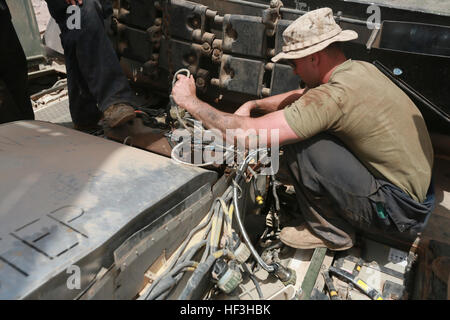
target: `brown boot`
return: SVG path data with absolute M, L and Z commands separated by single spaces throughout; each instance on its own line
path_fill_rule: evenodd
M 326 247 L 332 250 L 340 251 L 341 250 L 347 250 L 353 246 L 354 241 L 352 241 L 347 245 L 338 247 L 319 238 L 310 231 L 307 227 L 306 223 L 304 223 L 299 226 L 295 227 L 284 227 L 280 234 L 280 240 L 285 244 L 291 247 L 301 249 L 313 249 L 317 248 Z
M 130 120 L 134 119 L 136 117 L 134 108 L 127 104 L 120 103 L 118 104 L 112 105 L 104 111 L 104 118 L 103 120 L 106 126 L 113 128 L 124 124 Z

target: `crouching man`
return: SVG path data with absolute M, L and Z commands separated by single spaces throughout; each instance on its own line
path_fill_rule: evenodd
M 431 181 L 433 161 L 433 151 L 429 135 L 421 113 L 407 95 L 370 63 L 347 59 L 338 43 L 358 38 L 357 33 L 351 30 L 343 30 L 335 23 L 331 8 L 322 8 L 307 13 L 292 23 L 283 33 L 284 44 L 282 52 L 272 58 L 273 63 L 284 60 L 292 65 L 295 71 L 306 84 L 307 88 L 245 103 L 233 114 L 221 112 L 196 97 L 194 79 L 179 75 L 172 92 L 175 102 L 185 109 L 209 128 L 215 128 L 225 133 L 226 129 L 279 129 L 280 145 L 285 145 L 287 160 L 304 222 L 298 225 L 284 227 L 280 234 L 281 241 L 292 247 L 306 249 L 324 247 L 334 250 L 347 250 L 355 244 L 355 231 L 380 234 L 384 233 L 400 237 L 406 234 L 413 236 L 423 229 L 434 206 L 434 193 Z M 265 114 L 254 119 L 249 115 L 253 109 Z

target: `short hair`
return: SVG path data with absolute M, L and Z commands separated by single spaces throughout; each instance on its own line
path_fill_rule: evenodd
M 337 41 L 338 42 L 334 42 L 330 44 L 330 45 L 326 47 L 326 49 L 333 50 L 342 50 L 342 47 L 341 42 Z
M 324 49 L 324 52 L 330 56 L 335 56 L 342 53 L 345 55 L 341 42 L 334 42 L 332 43 Z

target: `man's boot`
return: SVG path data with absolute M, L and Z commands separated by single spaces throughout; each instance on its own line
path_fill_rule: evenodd
M 285 244 L 291 247 L 299 249 L 312 249 L 324 247 L 337 251 L 346 250 L 352 247 L 354 243 L 354 235 L 350 235 L 352 240 L 347 244 L 339 246 L 323 240 L 319 238 L 315 235 L 307 228 L 307 224 L 305 222 L 299 226 L 295 227 L 284 227 L 280 234 L 280 240 Z
M 134 119 L 136 116 L 134 108 L 127 104 L 121 103 L 115 104 L 107 108 L 104 112 L 104 116 L 103 121 L 106 126 L 113 128 L 124 124 L 130 120 Z

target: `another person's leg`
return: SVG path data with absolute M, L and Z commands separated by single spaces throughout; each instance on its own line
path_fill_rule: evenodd
M 288 227 L 283 229 L 280 236 L 283 242 L 291 246 L 300 248 L 325 246 L 335 250 L 344 250 L 350 248 L 354 243 L 355 228 L 361 230 L 382 227 L 374 214 L 374 205 L 379 199 L 379 183 L 352 153 L 336 138 L 327 134 L 321 134 L 309 139 L 286 147 L 287 162 L 292 176 L 300 209 L 306 221 L 306 225 L 298 227 Z M 305 245 L 305 239 L 311 243 Z
M 51 14 L 59 24 L 61 31 L 61 39 L 65 54 L 68 71 L 69 95 L 76 95 L 80 97 L 71 97 L 71 113 L 73 118 L 80 123 L 92 123 L 93 117 L 97 120 L 99 113 L 93 110 L 92 104 L 95 102 L 98 108 L 105 116 L 106 124 L 113 127 L 135 117 L 132 106 L 134 99 L 134 95 L 121 68 L 117 57 L 106 33 L 103 22 L 104 18 L 101 3 L 97 0 L 85 0 L 80 7 L 80 28 L 70 29 L 66 21 L 74 12 L 66 13 L 67 6 L 63 0 L 46 0 Z
M 103 113 L 98 109 L 96 100 L 90 91 L 79 67 L 76 52 L 76 38 L 67 36 L 67 20 L 69 16 L 67 12 L 68 5 L 64 1 L 56 0 L 46 0 L 50 14 L 58 24 L 61 30 L 61 42 L 64 49 L 64 54 L 67 76 L 69 99 L 69 105 L 72 121 L 76 129 L 83 128 L 95 127 Z
M 8 91 L 10 99 L 6 98 L 2 99 L 2 104 L 0 113 L 0 122 L 6 122 L 18 120 L 32 120 L 35 118 L 28 91 L 28 69 L 26 57 L 12 23 L 7 14 L 0 14 L 0 37 L 1 41 L 0 56 L 0 77 L 3 81 L 5 87 Z M 7 103 L 8 100 L 12 100 L 13 103 Z

